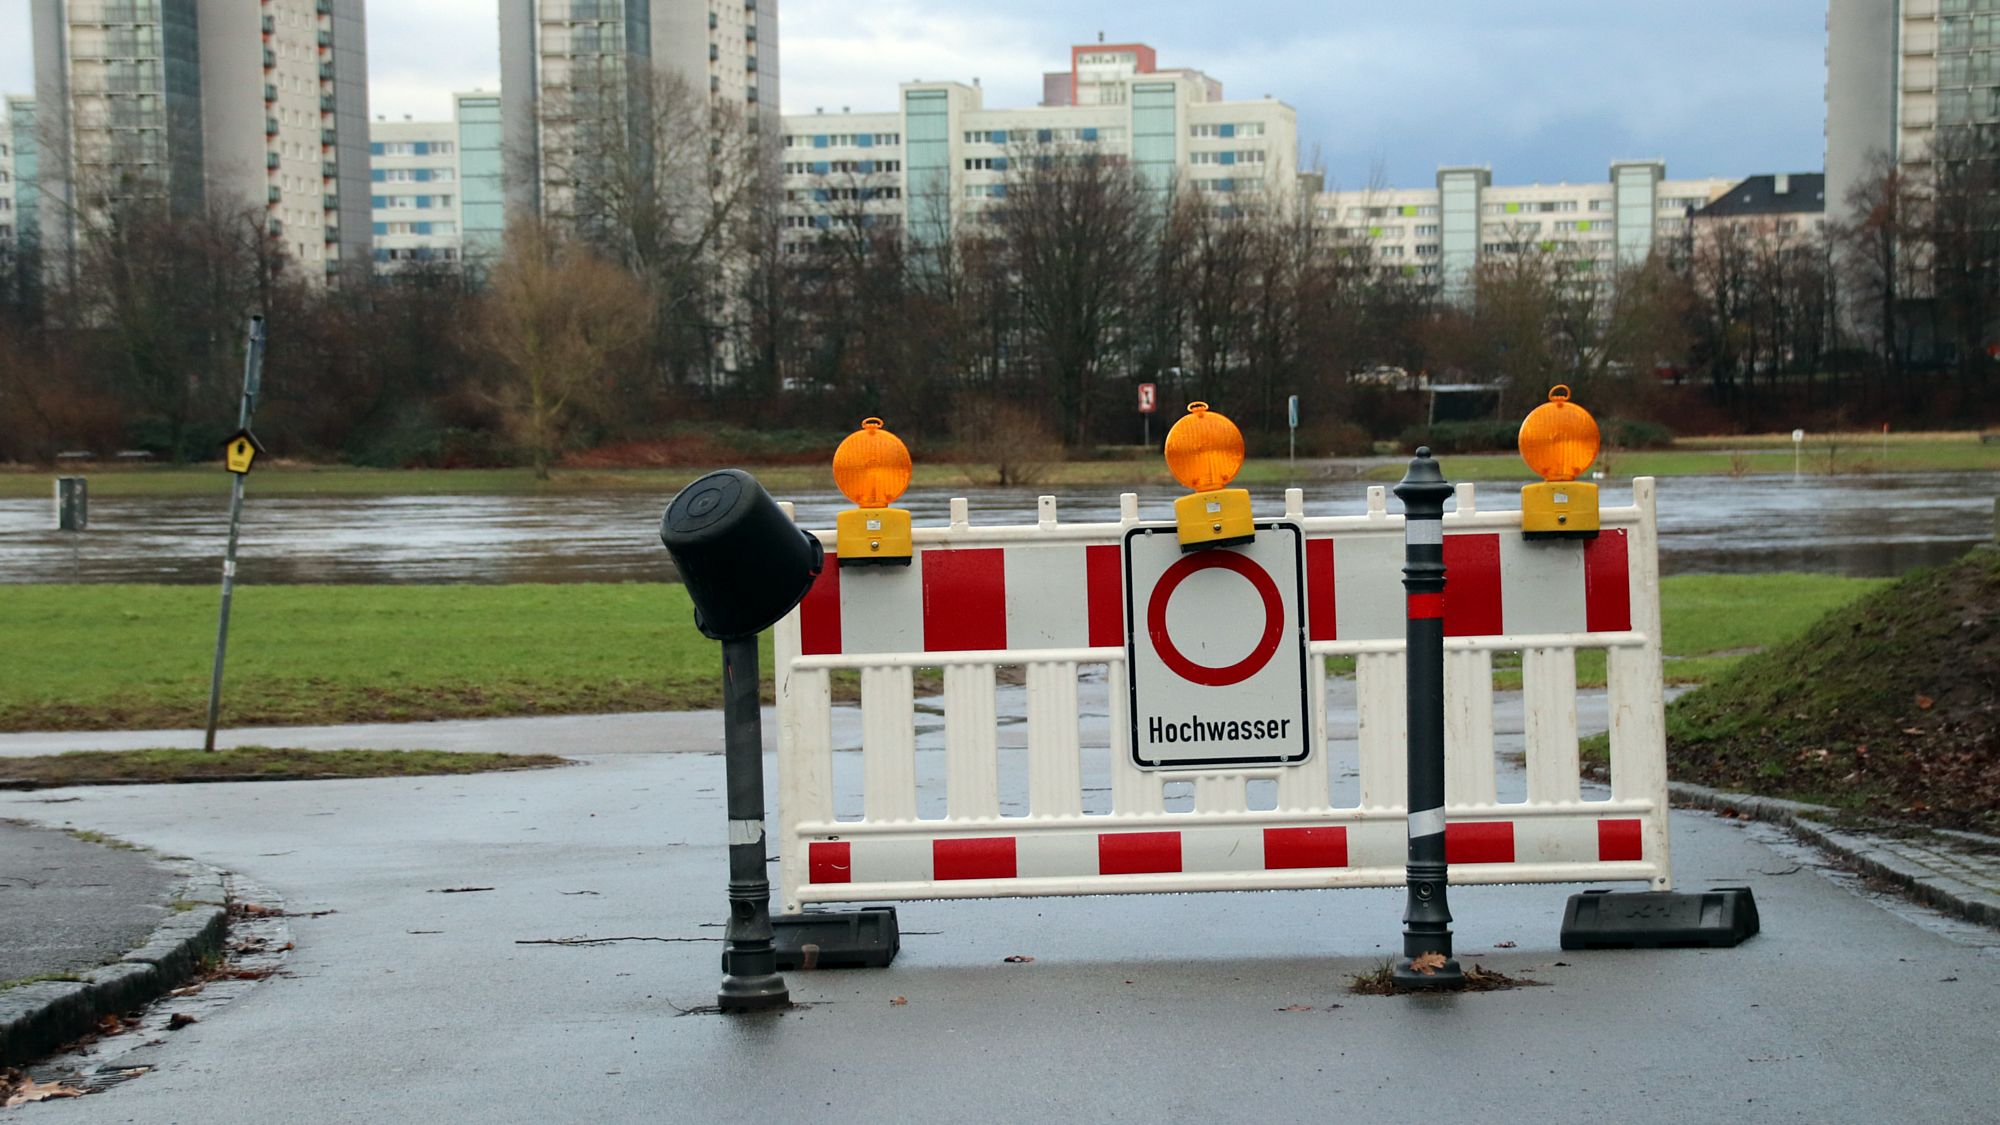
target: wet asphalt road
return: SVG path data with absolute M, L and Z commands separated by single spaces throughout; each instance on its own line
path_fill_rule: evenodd
M 585 762 L 562 771 L 449 779 L 111 788 L 66 792 L 82 800 L 51 806 L 45 793 L 0 794 L 0 815 L 93 829 L 236 871 L 318 918 L 294 918 L 288 970 L 168 1038 L 155 1071 L 90 1098 L 31 1107 L 36 1122 L 739 1121 L 1293 1120 L 1316 1117 L 1387 1121 L 1974 1121 L 2000 1118 L 2000 934 L 1935 925 L 1848 888 L 1771 830 L 1688 812 L 1673 817 L 1676 872 L 1682 886 L 1753 885 L 1765 932 L 1738 950 L 1562 953 L 1556 941 L 1566 887 L 1459 888 L 1451 894 L 1460 957 L 1549 985 L 1493 994 L 1413 999 L 1350 996 L 1348 975 L 1376 967 L 1397 945 L 1402 892 L 1370 890 L 904 904 L 905 951 L 891 970 L 792 975 L 797 1012 L 749 1019 L 676 1013 L 713 1000 L 725 877 L 722 759 L 711 751 L 653 752 L 638 744 L 648 720 L 484 727 L 485 748 L 563 750 Z M 575 947 L 516 944 L 568 936 L 692 939 Z M 427 728 L 379 735 L 416 746 Z

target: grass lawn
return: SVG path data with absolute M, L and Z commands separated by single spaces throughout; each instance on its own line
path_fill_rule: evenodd
M 1798 465 L 1807 476 L 1840 473 L 2000 470 L 2000 444 L 1981 444 L 1975 435 L 1929 440 L 1930 435 L 1892 435 L 1886 453 L 1879 437 L 1830 442 L 1823 438 L 1808 438 Z M 1742 475 L 1791 474 L 1794 468 L 1794 454 L 1787 434 L 1782 448 L 1755 438 L 1717 448 L 1714 443 L 1724 439 L 1703 439 L 1670 450 L 1609 452 L 1601 456 L 1596 469 L 1620 480 L 1639 476 Z M 1449 480 L 1526 482 L 1534 479 L 1516 454 L 1498 453 L 1449 455 L 1439 458 L 1440 467 Z M 1377 467 L 1368 473 L 1369 480 L 1398 481 L 1403 471 L 1400 464 Z
M 44 756 L 0 758 L 0 788 L 46 788 L 91 784 L 402 777 L 459 774 L 552 767 L 565 764 L 565 758 L 543 754 L 459 753 L 423 750 L 339 750 L 323 751 L 262 747 L 240 747 L 209 752 L 187 749 L 154 749 L 114 752 L 78 752 Z
M 719 706 L 719 647 L 695 632 L 685 589 L 677 585 L 577 584 L 502 586 L 250 586 L 237 589 L 222 716 L 228 726 L 415 720 L 511 715 L 695 709 Z M 0 600 L 0 730 L 164 729 L 202 726 L 215 627 L 216 593 L 203 586 L 14 586 Z M 1705 682 L 1746 653 L 1794 637 L 1823 613 L 1878 587 L 1879 582 L 1821 576 L 1679 576 L 1663 580 L 1664 641 L 1669 679 Z M 1581 682 L 1602 683 L 1602 657 L 1587 654 L 1578 662 Z M 1519 682 L 1504 653 L 1496 677 L 1504 686 Z M 770 668 L 768 638 L 764 647 L 767 694 Z

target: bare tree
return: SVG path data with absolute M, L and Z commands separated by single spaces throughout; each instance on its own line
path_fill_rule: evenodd
M 584 245 L 532 220 L 520 220 L 509 230 L 504 254 L 493 274 L 478 328 L 480 342 L 500 375 L 490 393 L 517 439 L 529 451 L 537 478 L 543 480 L 577 416 L 607 409 L 610 384 L 621 366 L 635 361 L 651 332 L 652 301 L 638 280 Z

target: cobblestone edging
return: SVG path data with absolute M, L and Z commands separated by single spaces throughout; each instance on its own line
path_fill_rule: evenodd
M 225 883 L 222 873 L 203 869 L 189 876 L 171 899 L 177 908 L 153 930 L 146 942 L 115 962 L 78 974 L 79 980 L 38 982 L 0 992 L 0 1066 L 20 1065 L 93 1030 L 102 1016 L 130 1011 L 153 1000 L 192 977 L 206 958 L 222 951 L 227 919 Z
M 1831 808 L 1782 799 L 1730 792 L 1674 781 L 1668 787 L 1674 804 L 1736 814 L 1785 826 L 1809 844 L 1842 857 L 1860 872 L 1892 884 L 1926 905 L 1984 925 L 2000 927 L 2000 839 L 1971 833 L 1910 829 L 1908 833 L 1880 834 L 1835 827 L 1841 813 Z

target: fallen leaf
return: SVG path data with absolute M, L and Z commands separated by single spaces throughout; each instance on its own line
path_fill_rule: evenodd
M 167 1024 L 167 1030 L 179 1030 L 198 1022 L 195 1016 L 183 1012 L 173 1014 Z
M 898 996 L 891 999 L 889 1002 L 892 1006 L 906 1006 L 908 1003 L 907 998 L 902 996 Z
M 1412 970 L 1426 976 L 1435 975 L 1436 971 L 1444 967 L 1448 960 L 1442 953 L 1431 951 L 1412 959 L 1410 966 Z
M 29 1078 L 5 1097 L 4 1102 L 0 1102 L 0 1108 L 12 1108 L 23 1105 L 53 1099 L 81 1097 L 85 1091 L 58 1083 L 39 1083 Z
M 1508 949 L 1517 947 L 1517 942 L 1510 940 L 1493 943 L 1495 949 Z
M 1926 695 L 1919 694 L 1916 699 L 1916 705 L 1921 710 L 1928 710 L 1932 708 L 1935 702 L 1933 698 Z
M 1007 963 L 1031 963 L 1036 959 L 1030 955 L 1009 955 L 1002 959 Z
M 1274 1011 L 1283 1012 L 1304 1012 L 1313 1010 L 1310 1005 L 1298 1004 L 1293 1004 L 1278 1008 Z

